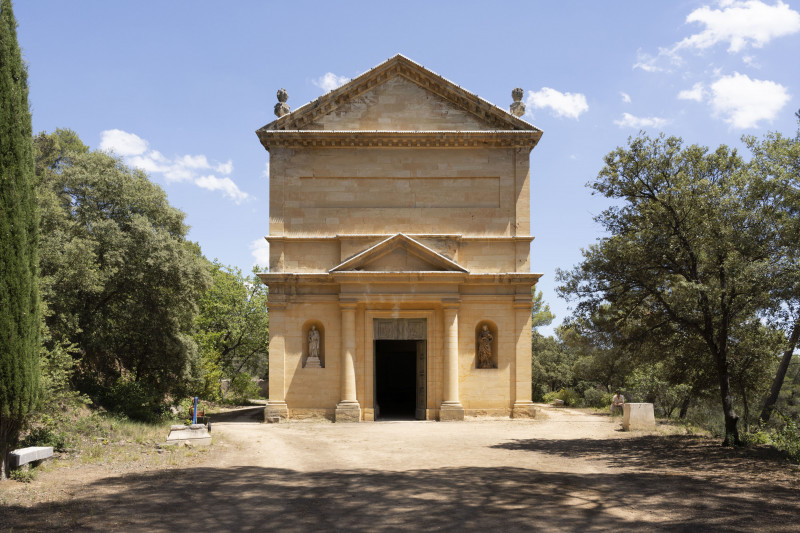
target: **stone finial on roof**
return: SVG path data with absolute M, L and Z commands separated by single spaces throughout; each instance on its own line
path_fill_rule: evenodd
M 524 94 L 524 90 L 520 88 L 516 88 L 512 90 L 512 97 L 514 101 L 510 106 L 510 113 L 517 117 L 521 117 L 525 113 L 526 105 L 521 101 Z
M 274 112 L 277 117 L 282 117 L 290 112 L 290 106 L 286 102 L 288 98 L 288 94 L 285 89 L 281 88 L 277 93 L 277 97 L 278 101 L 274 107 Z

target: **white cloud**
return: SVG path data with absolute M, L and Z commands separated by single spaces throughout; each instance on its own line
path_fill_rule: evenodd
M 580 115 L 588 110 L 588 106 L 585 95 L 578 93 L 564 93 L 548 87 L 543 87 L 539 92 L 528 91 L 528 95 L 526 102 L 528 109 L 549 108 L 554 112 L 557 117 L 565 117 L 577 119 Z
M 693 100 L 699 102 L 703 100 L 704 95 L 705 91 L 702 82 L 698 82 L 693 85 L 691 89 L 682 90 L 678 94 L 677 98 L 685 100 Z
M 630 95 L 624 92 L 620 92 L 620 93 L 622 100 L 623 103 L 631 103 L 631 99 Z
M 742 57 L 742 61 L 748 66 L 752 68 L 758 69 L 761 68 L 760 64 L 759 64 L 754 56 L 750 55 L 747 55 Z
M 638 129 L 650 127 L 657 128 L 661 128 L 669 122 L 667 119 L 656 117 L 637 117 L 629 113 L 623 113 L 622 118 L 613 122 L 620 127 L 628 127 Z
M 233 163 L 230 159 L 226 163 L 212 162 L 203 154 L 176 156 L 170 159 L 157 150 L 148 150 L 149 143 L 137 135 L 117 129 L 101 131 L 101 149 L 113 152 L 123 157 L 127 165 L 139 168 L 150 174 L 160 174 L 169 182 L 189 182 L 207 190 L 218 191 L 238 204 L 248 199 L 249 195 L 241 190 L 229 177 L 233 171 Z M 226 177 L 218 178 L 214 174 L 200 175 L 208 171 L 215 172 Z
M 220 163 L 214 167 L 216 171 L 226 175 L 230 175 L 233 171 L 233 164 L 232 160 L 229 160 L 225 163 Z
M 209 175 L 195 179 L 194 182 L 199 187 L 212 191 L 222 191 L 224 196 L 232 199 L 235 203 L 239 204 L 248 198 L 248 194 L 240 190 L 236 184 L 229 177 L 219 178 L 213 175 Z
M 708 5 L 703 6 L 691 12 L 686 19 L 686 24 L 695 23 L 705 26 L 703 30 L 689 36 L 666 48 L 659 47 L 658 54 L 654 56 L 638 51 L 634 69 L 638 68 L 650 72 L 664 71 L 682 63 L 680 52 L 684 50 L 705 50 L 721 43 L 728 43 L 728 53 L 738 53 L 749 47 L 760 48 L 774 39 L 800 32 L 800 13 L 791 9 L 788 5 L 779 0 L 773 6 L 760 0 L 717 0 L 718 10 Z M 744 60 L 747 65 L 752 62 L 752 56 L 747 56 Z
M 738 129 L 756 128 L 761 120 L 771 121 L 777 116 L 779 112 L 790 99 L 787 88 L 773 81 L 751 79 L 746 75 L 736 72 L 732 75 L 720 78 L 710 86 L 711 92 L 711 105 L 715 116 L 721 116 L 725 122 Z
M 760 48 L 775 38 L 792 34 L 800 31 L 800 13 L 792 9 L 780 0 L 773 6 L 758 0 L 720 0 L 719 5 L 720 9 L 713 9 L 709 6 L 703 6 L 691 12 L 686 19 L 686 23 L 698 23 L 705 26 L 704 30 L 688 37 L 677 43 L 673 49 L 692 48 L 705 49 L 720 43 L 728 43 L 728 51 L 734 53 L 742 50 L 749 46 Z
M 319 78 L 311 80 L 313 84 L 327 92 L 337 88 L 351 80 L 344 76 L 339 76 L 331 72 L 328 72 Z
M 100 149 L 106 151 L 110 151 L 124 157 L 143 154 L 147 150 L 148 142 L 134 134 L 117 129 L 101 131 L 101 136 Z
M 249 247 L 251 254 L 254 259 L 254 265 L 267 269 L 269 264 L 269 244 L 263 237 L 252 241 Z

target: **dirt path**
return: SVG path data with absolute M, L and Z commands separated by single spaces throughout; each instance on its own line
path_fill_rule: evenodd
M 72 497 L 8 508 L 15 531 L 412 531 L 429 530 L 452 531 L 753 531 L 798 531 L 800 476 L 794 468 L 758 457 L 753 451 L 721 449 L 715 442 L 693 437 L 619 432 L 619 419 L 570 410 L 545 408 L 546 418 L 535 420 L 473 420 L 465 423 L 401 422 L 334 424 L 327 422 L 293 422 L 271 425 L 255 421 L 252 410 L 229 414 L 213 423 L 214 449 L 200 465 L 163 471 L 106 476 L 87 481 L 82 491 Z M 54 476 L 34 483 L 59 483 Z

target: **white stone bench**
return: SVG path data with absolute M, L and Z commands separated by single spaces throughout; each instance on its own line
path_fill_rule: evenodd
M 655 429 L 655 422 L 653 404 L 649 403 L 625 403 L 623 406 L 623 417 L 622 426 L 624 431 L 639 430 L 651 431 Z
M 23 449 L 13 450 L 10 454 L 9 466 L 13 469 L 19 468 L 24 465 L 30 463 L 37 463 L 53 456 L 53 447 L 28 447 Z
M 175 425 L 171 426 L 170 433 L 165 443 L 167 445 L 175 445 L 186 444 L 194 446 L 206 446 L 211 444 L 211 437 L 205 425 L 201 424 L 194 424 L 189 426 L 181 425 Z

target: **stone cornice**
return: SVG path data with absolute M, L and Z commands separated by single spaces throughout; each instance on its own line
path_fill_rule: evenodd
M 344 131 L 318 130 L 262 130 L 257 132 L 262 145 L 268 150 L 275 147 L 336 148 L 368 147 L 383 148 L 430 148 L 453 147 L 471 148 L 487 146 L 496 147 L 520 147 L 533 148 L 538 142 L 542 133 L 538 130 L 444 131 L 399 131 L 377 130 L 373 131 L 363 130 Z
M 468 273 L 435 271 L 425 272 L 387 272 L 365 271 L 347 271 L 331 273 L 258 273 L 259 278 L 267 285 L 298 284 L 341 283 L 363 282 L 368 281 L 398 283 L 436 283 L 447 282 L 473 284 L 534 284 L 544 274 L 538 273 L 512 272 L 508 273 Z
M 394 234 L 338 234 L 336 235 L 321 235 L 317 236 L 309 235 L 294 236 L 278 235 L 269 235 L 265 236 L 266 240 L 271 243 L 290 242 L 302 242 L 347 240 L 366 239 L 384 239 L 392 236 Z M 467 236 L 459 234 L 407 234 L 408 236 L 418 240 L 423 239 L 450 239 L 458 241 L 483 241 L 514 242 L 532 242 L 535 237 L 531 236 Z

